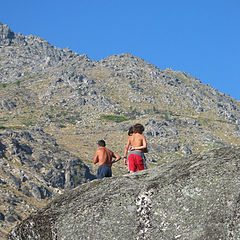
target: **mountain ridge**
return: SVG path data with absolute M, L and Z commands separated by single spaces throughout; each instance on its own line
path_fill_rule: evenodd
M 31 110 L 36 112 L 33 117 L 38 119 L 29 124 L 37 124 L 41 126 L 56 125 L 53 121 L 59 121 L 59 126 L 65 126 L 61 122 L 76 124 L 76 127 L 85 127 L 84 122 L 92 121 L 101 128 L 102 126 L 98 119 L 106 119 L 109 114 L 117 115 L 120 120 L 122 115 L 126 121 L 142 120 L 148 123 L 148 119 L 157 118 L 170 120 L 175 117 L 189 117 L 199 122 L 208 121 L 214 124 L 218 121 L 224 123 L 232 125 L 231 133 L 238 138 L 238 133 L 232 129 L 238 129 L 240 114 L 240 105 L 238 101 L 204 84 L 199 80 L 184 72 L 169 69 L 161 70 L 152 64 L 146 62 L 142 59 L 127 53 L 111 56 L 95 62 L 91 60 L 85 55 L 79 55 L 69 50 L 58 50 L 58 54 L 63 55 L 61 60 L 56 55 L 52 58 L 59 60 L 55 64 L 39 63 L 31 52 L 32 62 L 29 66 L 31 74 L 27 73 L 24 77 L 20 77 L 23 66 L 14 65 L 9 68 L 11 55 L 5 54 L 10 49 L 1 47 L 1 53 L 2 59 L 9 59 L 7 64 L 1 60 L 0 68 L 8 72 L 7 78 L 0 78 L 2 88 L 1 95 L 2 106 L 1 111 L 18 110 L 18 103 L 25 102 L 24 107 L 30 102 L 34 105 L 35 109 Z M 16 61 L 20 62 L 18 51 L 24 53 L 25 46 L 20 46 L 12 49 Z M 9 97 L 5 90 L 15 92 L 15 98 L 23 90 L 26 95 L 15 100 Z M 33 41 L 28 48 L 39 50 L 34 53 L 38 56 L 45 53 L 41 53 L 43 48 L 39 48 L 38 44 Z M 50 51 L 53 47 L 48 44 L 45 52 Z M 48 112 L 54 112 L 58 108 L 53 116 Z M 224 137 L 229 135 L 225 130 Z M 18 78 L 9 76 L 17 75 L 18 71 Z M 76 113 L 72 114 L 65 109 L 71 111 Z M 8 123 L 12 121 L 7 118 Z M 24 127 L 21 123 L 19 127 Z
M 114 55 L 94 62 L 84 54 L 80 55 L 68 49 L 61 49 L 53 46 L 43 39 L 31 35 L 27 36 L 13 33 L 7 25 L 0 24 L 0 151 L 1 161 L 10 169 L 8 176 L 2 180 L 2 190 L 4 194 L 9 191 L 8 187 L 13 187 L 14 191 L 18 191 L 19 185 L 27 185 L 31 195 L 33 187 L 29 187 L 29 181 L 23 182 L 18 174 L 20 168 L 13 161 L 21 162 L 20 155 L 14 153 L 11 149 L 12 144 L 16 147 L 16 142 L 10 133 L 14 132 L 16 136 L 26 131 L 31 135 L 32 129 L 41 129 L 42 134 L 35 134 L 41 143 L 43 135 L 57 143 L 49 149 L 53 157 L 53 161 L 43 166 L 41 171 L 53 168 L 57 172 L 55 165 L 59 165 L 57 158 L 59 149 L 66 151 L 65 155 L 72 159 L 80 159 L 73 167 L 70 179 L 76 180 L 79 173 L 78 169 L 82 164 L 92 177 L 96 172 L 96 168 L 91 166 L 97 140 L 105 139 L 110 149 L 122 155 L 127 138 L 126 132 L 131 125 L 141 122 L 144 126 L 149 149 L 147 157 L 149 168 L 184 157 L 221 147 L 234 146 L 240 146 L 239 122 L 240 118 L 240 102 L 204 83 L 185 72 L 168 69 L 162 70 L 150 63 L 129 53 Z M 34 151 L 42 153 L 42 146 L 33 146 L 30 138 L 19 143 L 22 148 L 30 151 L 26 158 L 37 162 L 41 159 L 41 154 L 34 156 Z M 126 167 L 120 162 L 113 165 L 113 176 L 121 176 L 127 172 Z M 16 223 L 7 222 L 5 218 L 0 228 L 5 231 Z M 88 180 L 82 172 L 80 184 Z M 7 133 L 9 137 L 6 145 L 3 140 Z M 41 186 L 34 185 L 37 190 L 44 192 Z M 23 219 L 22 214 L 13 215 L 13 217 Z M 2 215 L 6 215 L 7 210 L 2 208 Z M 64 175 L 61 180 L 68 181 L 68 177 Z M 62 165 L 67 161 L 60 158 Z M 40 177 L 34 170 L 35 178 Z M 33 210 L 40 209 L 37 205 Z M 9 206 L 14 209 L 14 203 Z

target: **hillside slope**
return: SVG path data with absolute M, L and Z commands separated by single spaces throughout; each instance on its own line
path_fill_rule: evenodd
M 149 151 L 147 155 L 149 168 L 173 161 L 177 158 L 220 147 L 225 147 L 230 145 L 239 146 L 240 142 L 239 122 L 240 116 L 240 102 L 217 90 L 184 72 L 176 71 L 169 69 L 162 70 L 140 58 L 127 53 L 107 57 L 99 61 L 93 61 L 84 54 L 80 55 L 68 49 L 61 49 L 51 45 L 47 41 L 36 36 L 25 36 L 20 33 L 16 34 L 5 24 L 0 23 L 0 159 L 3 165 L 0 186 L 4 197 L 1 203 L 0 216 L 1 230 L 6 231 L 17 222 L 27 216 L 22 213 L 34 211 L 47 202 L 49 198 L 41 198 L 49 191 L 52 198 L 53 192 L 66 189 L 66 181 L 72 187 L 92 179 L 97 169 L 90 166 L 96 149 L 96 142 L 100 139 L 105 139 L 110 149 L 122 155 L 127 139 L 127 129 L 135 123 L 142 123 L 145 127 L 145 134 L 147 138 Z M 40 192 L 37 200 L 33 197 L 26 199 L 26 194 L 21 195 L 24 186 L 32 196 L 35 191 L 29 181 L 21 182 L 25 175 L 29 175 Z M 113 174 L 118 177 L 128 171 L 121 161 L 113 165 Z M 58 176 L 62 183 L 61 187 L 52 185 L 51 179 Z M 15 203 L 10 202 L 12 198 L 17 200 L 21 207 L 17 212 Z M 73 162 L 71 170 L 71 176 L 67 175 L 68 169 L 68 161 Z M 49 180 L 43 180 L 43 176 L 49 172 Z M 8 212 L 12 212 L 10 221 L 6 220 Z M 25 203 L 30 204 L 28 200 L 32 201 L 28 211 Z M 46 137 L 48 148 L 44 145 Z M 62 170 L 55 166 L 63 166 Z
M 239 134 L 240 102 L 202 83 L 197 79 L 184 72 L 177 72 L 170 69 L 162 70 L 151 64 L 130 54 L 115 55 L 96 62 L 92 61 L 85 55 L 79 55 L 68 49 L 60 49 L 50 45 L 47 41 L 35 36 L 25 36 L 13 33 L 6 25 L 1 24 L 0 31 L 0 101 L 1 105 L 0 128 L 17 128 L 24 129 L 34 126 L 39 126 L 56 138 L 58 143 L 79 156 L 88 164 L 95 149 L 95 142 L 100 138 L 105 138 L 111 148 L 119 153 L 123 152 L 124 145 L 127 137 L 125 132 L 132 123 L 141 122 L 146 126 L 146 133 L 150 146 L 149 158 L 157 162 L 162 161 L 167 161 L 176 155 L 182 155 L 229 144 L 240 145 Z

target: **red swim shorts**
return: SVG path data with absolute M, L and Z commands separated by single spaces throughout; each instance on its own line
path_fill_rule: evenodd
M 145 163 L 144 159 L 140 156 L 135 154 L 130 154 L 128 158 L 129 166 L 129 171 L 135 171 L 133 172 L 144 170 L 145 168 Z

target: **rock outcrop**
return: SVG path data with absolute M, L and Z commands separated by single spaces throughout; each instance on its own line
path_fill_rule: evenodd
M 1 229 L 7 230 L 15 225 L 32 212 L 37 210 L 45 204 L 52 198 L 61 193 L 66 189 L 70 189 L 94 179 L 94 176 L 90 173 L 90 169 L 78 158 L 73 156 L 67 151 L 63 149 L 57 144 L 55 139 L 41 129 L 36 128 L 23 131 L 5 131 L 0 134 L 0 189 L 1 193 L 0 206 L 1 206 L 0 219 Z M 0 234 L 0 240 L 4 236 Z
M 139 239 L 166 240 L 170 239 L 187 240 L 193 240 L 202 239 L 206 240 L 221 239 L 236 240 L 240 238 L 240 225 L 239 221 L 240 211 L 240 148 L 226 147 L 180 159 L 156 168 L 132 174 L 100 180 L 95 180 L 80 186 L 57 198 L 46 207 L 37 213 L 32 215 L 11 231 L 8 237 L 12 240 L 40 239 L 45 240 L 49 239 L 68 240 L 92 239 L 96 240 L 109 239 L 124 240 Z

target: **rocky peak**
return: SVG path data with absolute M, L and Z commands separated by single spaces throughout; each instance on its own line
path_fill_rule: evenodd
M 118 70 L 125 68 L 129 69 L 130 68 L 136 67 L 138 65 L 153 65 L 146 62 L 144 60 L 129 53 L 124 53 L 122 54 L 110 56 L 99 61 L 98 62 L 103 65 L 106 66 L 112 67 L 116 67 L 121 68 Z
M 0 46 L 7 46 L 11 45 L 12 41 L 15 37 L 15 33 L 11 31 L 9 27 L 5 24 L 0 23 Z

